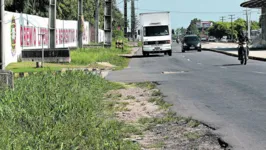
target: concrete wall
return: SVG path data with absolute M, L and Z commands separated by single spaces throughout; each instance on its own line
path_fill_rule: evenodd
M 22 49 L 42 48 L 42 39 L 40 34 L 44 34 L 44 40 L 43 38 L 44 47 L 48 47 L 49 43 L 49 35 L 48 22 L 48 18 L 45 18 L 37 16 L 24 14 L 15 13 L 6 11 L 4 15 L 4 33 L 5 37 L 4 48 L 4 66 L 6 66 L 10 63 L 17 62 L 21 55 Z M 77 21 L 72 21 L 56 20 L 56 48 L 65 47 L 77 47 Z M 83 41 L 84 44 L 89 44 L 92 40 L 92 30 L 89 28 L 93 28 L 89 22 L 84 22 L 84 26 Z M 104 42 L 104 31 L 99 29 L 99 42 Z

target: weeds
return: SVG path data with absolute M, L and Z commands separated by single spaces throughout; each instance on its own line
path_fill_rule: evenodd
M 155 89 L 156 87 L 155 83 L 149 82 L 144 82 L 140 83 L 135 83 L 135 86 L 142 88 L 147 88 L 149 90 Z
M 122 51 L 118 49 L 114 48 L 109 49 L 103 48 L 100 48 L 96 49 L 79 49 L 75 51 L 71 51 L 71 56 L 72 62 L 70 63 L 75 64 L 82 65 L 86 65 L 98 62 L 108 62 L 118 67 L 115 69 L 122 69 L 128 66 L 129 60 L 126 58 L 124 58 L 117 55 L 124 53 L 129 53 L 129 51 L 128 50 Z
M 200 138 L 200 134 L 197 132 L 187 132 L 189 133 L 185 133 L 184 136 L 189 140 L 196 140 Z
M 161 96 L 162 94 L 160 90 L 155 90 L 152 92 L 152 96 Z
M 173 106 L 173 105 L 166 102 L 161 98 L 151 98 L 147 101 L 151 103 L 155 103 L 156 105 L 160 106 L 160 109 L 162 109 L 166 110 L 172 106 Z
M 135 96 L 129 95 L 127 96 L 127 100 L 132 100 L 136 99 Z
M 43 74 L 39 74 L 15 80 L 15 90 L 10 90 L 0 91 L 0 149 L 96 149 L 140 149 L 138 145 L 124 140 L 126 132 L 121 129 L 125 127 L 124 124 L 112 119 L 108 116 L 104 115 L 105 109 L 103 100 L 104 94 L 111 90 L 119 89 L 121 86 L 117 84 L 111 83 L 97 76 L 90 74 L 86 74 L 82 72 L 67 72 L 69 73 L 53 75 L 52 73 Z M 110 103 L 108 107 L 112 108 L 116 104 Z

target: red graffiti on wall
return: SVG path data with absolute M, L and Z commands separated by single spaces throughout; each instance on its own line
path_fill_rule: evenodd
M 48 45 L 49 41 L 49 32 L 48 28 L 39 28 L 38 35 L 38 45 L 41 46 L 42 44 L 42 40 L 43 40 L 43 45 Z M 42 35 L 44 35 L 43 38 L 43 39 L 42 38 L 41 34 Z
M 30 47 L 41 46 L 42 44 L 42 38 L 41 34 L 43 34 L 43 42 L 44 46 L 47 46 L 49 43 L 49 32 L 48 28 L 44 28 L 26 27 L 21 26 L 20 31 L 20 43 L 21 47 Z M 73 29 L 56 29 L 56 45 L 63 44 L 73 43 L 77 41 L 77 30 Z M 85 40 L 89 39 L 88 38 L 85 33 L 83 36 L 84 41 Z
M 36 40 L 37 42 L 36 35 L 36 28 L 34 27 L 21 27 L 20 30 L 20 45 L 23 47 L 29 47 L 36 46 Z

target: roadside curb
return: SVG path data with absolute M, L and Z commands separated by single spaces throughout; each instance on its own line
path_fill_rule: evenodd
M 227 52 L 219 50 L 209 49 L 204 48 L 204 49 L 201 50 L 208 51 L 219 53 L 224 54 L 229 56 L 238 57 L 238 55 L 236 54 L 234 54 Z M 257 57 L 253 56 L 249 56 L 249 59 L 260 61 L 264 61 L 265 63 L 266 59 L 266 58 Z
M 127 58 L 131 58 L 142 48 L 138 47 L 134 47 L 136 48 L 136 50 L 132 50 L 131 54 L 125 54 L 119 55 L 119 56 Z
M 105 78 L 109 72 L 109 70 L 101 69 L 97 69 L 93 68 L 95 69 L 88 68 L 90 69 L 64 69 L 57 71 L 50 71 L 54 74 L 60 74 L 68 72 L 81 71 L 85 72 L 86 73 L 91 73 L 96 75 L 100 75 L 101 77 Z M 15 79 L 16 78 L 20 78 L 27 77 L 33 75 L 37 75 L 35 74 L 42 73 L 40 72 L 20 72 L 18 73 L 13 73 Z M 46 72 L 42 72 L 43 73 L 48 73 Z

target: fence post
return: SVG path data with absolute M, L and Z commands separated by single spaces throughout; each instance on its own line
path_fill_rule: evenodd
M 4 70 L 5 69 L 4 58 L 5 60 L 4 53 L 4 44 L 5 46 L 4 41 L 4 32 L 3 34 L 4 28 L 3 30 L 4 24 L 4 0 L 1 0 L 1 4 L 0 2 L 1 7 L 0 22 L 1 20 L 0 27 L 0 70 Z

